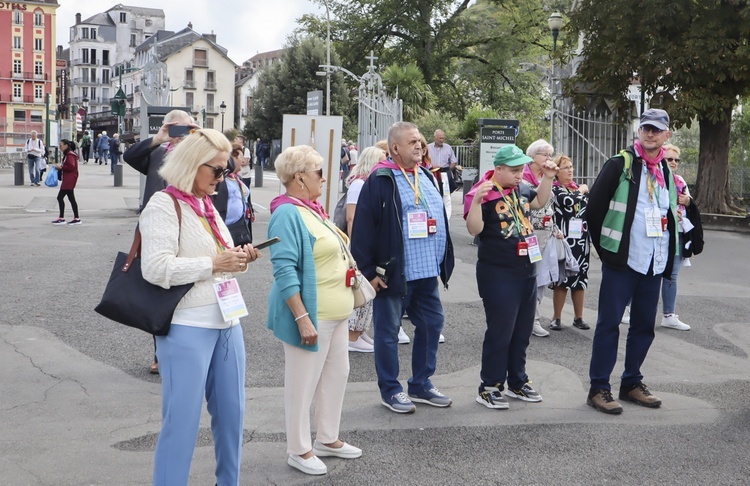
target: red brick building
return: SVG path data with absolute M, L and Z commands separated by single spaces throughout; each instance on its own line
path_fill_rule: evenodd
M 56 10 L 59 6 L 57 0 L 27 1 L 0 1 L 0 58 L 0 152 L 13 152 L 22 150 L 31 130 L 36 130 L 40 135 L 44 134 L 46 117 L 45 96 L 50 95 L 49 105 L 53 108 L 57 106 L 55 69 L 56 65 Z

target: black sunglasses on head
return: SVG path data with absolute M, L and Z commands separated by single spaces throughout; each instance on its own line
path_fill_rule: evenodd
M 213 170 L 214 176 L 217 180 L 223 177 L 226 178 L 226 176 L 230 174 L 231 172 L 230 168 L 216 167 L 209 164 L 202 164 Z

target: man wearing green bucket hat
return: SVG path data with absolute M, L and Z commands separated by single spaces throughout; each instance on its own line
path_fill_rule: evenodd
M 464 203 L 464 215 L 469 233 L 478 237 L 478 258 L 476 270 L 478 289 L 485 309 L 487 329 L 483 344 L 479 392 L 475 401 L 491 409 L 508 409 L 505 396 L 529 402 L 540 402 L 543 398 L 531 386 L 525 371 L 526 351 L 529 344 L 536 308 L 536 264 L 542 257 L 538 239 L 530 222 L 530 210 L 543 208 L 550 196 L 552 183 L 558 168 L 548 159 L 543 166 L 544 176 L 537 190 L 521 183 L 524 166 L 532 160 L 516 145 L 508 145 L 499 149 L 494 158 L 494 168 L 486 172 L 478 183 L 467 193 Z

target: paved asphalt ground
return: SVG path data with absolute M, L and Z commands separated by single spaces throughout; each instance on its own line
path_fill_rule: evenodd
M 625 403 L 622 416 L 607 416 L 586 406 L 587 370 L 593 332 L 573 329 L 570 302 L 564 314 L 565 329 L 545 339 L 532 337 L 527 370 L 545 400 L 537 405 L 513 401 L 508 411 L 492 411 L 475 403 L 484 318 L 474 279 L 476 252 L 462 223 L 460 195 L 454 195 L 453 234 L 457 266 L 448 291 L 442 291 L 446 313 L 445 344 L 441 345 L 435 384 L 455 402 L 444 410 L 419 405 L 415 415 L 396 415 L 379 404 L 372 354 L 351 354 L 351 372 L 344 408 L 341 437 L 365 450 L 359 460 L 326 459 L 329 475 L 314 479 L 286 466 L 283 408 L 283 346 L 265 328 L 266 304 L 273 273 L 267 257 L 239 279 L 252 316 L 243 320 L 248 355 L 246 436 L 242 484 L 525 484 L 709 485 L 750 484 L 750 365 L 750 279 L 750 235 L 707 231 L 705 252 L 680 273 L 678 307 L 680 318 L 693 326 L 688 333 L 659 328 L 644 369 L 647 383 L 665 404 L 655 411 Z M 160 379 L 147 373 L 153 351 L 150 336 L 109 321 L 94 313 L 117 251 L 128 249 L 137 219 L 138 174 L 126 166 L 123 187 L 113 188 L 108 166 L 82 165 L 77 193 L 83 225 L 71 227 L 50 225 L 56 214 L 56 188 L 13 186 L 12 170 L 0 170 L 0 266 L 2 273 L 0 316 L 0 424 L 0 485 L 150 485 L 155 441 L 160 428 Z M 206 414 L 193 461 L 191 485 L 212 485 L 214 462 Z M 272 172 L 266 174 L 265 188 L 253 189 L 259 216 L 254 228 L 255 237 L 264 237 L 269 218 L 268 203 L 280 191 Z M 601 265 L 593 261 L 585 318 L 595 324 Z M 410 347 L 400 346 L 403 380 L 409 377 Z M 543 302 L 542 315 L 551 316 L 551 301 Z M 615 388 L 623 365 L 620 361 L 613 377 Z M 411 323 L 404 321 L 406 331 L 412 333 Z

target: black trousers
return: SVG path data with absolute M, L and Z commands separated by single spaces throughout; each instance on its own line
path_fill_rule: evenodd
M 67 196 L 72 208 L 75 220 L 79 218 L 78 210 L 78 206 L 75 197 L 73 189 L 64 190 L 60 188 L 57 198 L 58 203 L 59 207 L 59 217 L 64 219 L 64 212 L 65 208 L 64 197 Z

